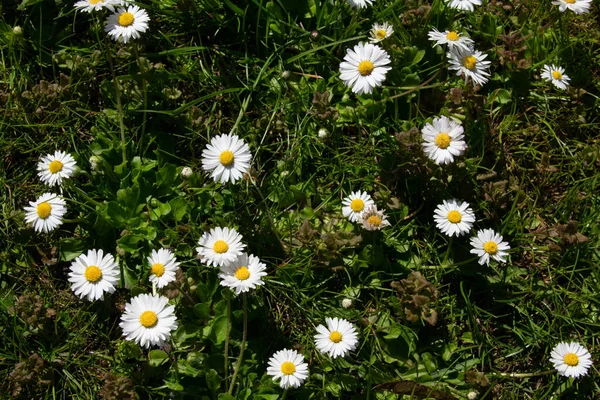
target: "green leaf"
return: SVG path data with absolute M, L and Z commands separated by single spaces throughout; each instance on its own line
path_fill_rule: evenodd
M 226 331 L 228 323 L 225 315 L 221 315 L 213 320 L 209 337 L 212 339 L 215 344 L 219 345 L 223 343 L 225 339 L 226 335 Z
M 157 367 L 165 363 L 169 358 L 168 354 L 165 352 L 161 350 L 151 350 L 148 355 L 148 361 L 149 365 L 153 367 Z
M 145 240 L 147 238 L 143 235 L 139 234 L 127 234 L 121 238 L 117 242 L 118 246 L 122 249 L 128 252 L 132 253 L 136 252 L 141 249 L 142 245 L 139 245 L 140 242 Z
M 84 242 L 80 240 L 71 238 L 62 238 L 59 243 L 59 261 L 70 261 L 74 259 L 81 254 L 82 254 L 86 247 Z
M 188 211 L 188 207 L 187 202 L 183 197 L 177 197 L 168 203 L 171 207 L 172 217 L 177 221 L 181 221 Z
M 210 391 L 214 395 L 219 388 L 221 384 L 222 380 L 218 373 L 218 372 L 213 369 L 210 369 L 205 375 L 207 386 Z

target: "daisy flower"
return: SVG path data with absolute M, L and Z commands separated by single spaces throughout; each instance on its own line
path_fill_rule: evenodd
M 250 167 L 251 154 L 248 145 L 236 135 L 226 134 L 222 134 L 211 139 L 211 143 L 202 151 L 202 161 L 203 169 L 208 172 L 212 172 L 211 176 L 215 181 L 219 181 L 224 184 L 229 181 L 233 183 L 242 178 L 244 173 L 247 172 Z
M 267 370 L 267 375 L 273 376 L 273 380 L 281 378 L 279 385 L 284 389 L 291 387 L 295 388 L 299 387 L 308 376 L 308 364 L 304 362 L 304 356 L 293 350 L 284 349 L 277 352 L 270 358 Z
M 469 232 L 475 220 L 474 213 L 467 202 L 459 202 L 455 200 L 444 200 L 442 204 L 438 205 L 435 211 L 434 219 L 438 228 L 445 234 L 449 236 L 457 235 L 457 237 L 466 233 Z
M 126 340 L 132 340 L 141 346 L 147 348 L 151 346 L 161 346 L 170 338 L 171 332 L 176 329 L 178 325 L 174 311 L 174 306 L 168 306 L 168 298 L 159 295 L 141 294 L 132 298 L 130 303 L 125 304 L 125 311 L 121 318 L 119 325 L 123 331 L 123 336 L 126 336 Z
M 569 84 L 570 79 L 565 73 L 564 75 L 565 70 L 561 67 L 553 65 L 544 65 L 541 76 L 543 79 L 550 82 L 555 86 L 560 89 L 565 90 Z
M 70 154 L 60 151 L 56 151 L 53 156 L 50 154 L 42 157 L 37 166 L 38 174 L 42 182 L 50 186 L 59 185 L 62 183 L 62 179 L 67 179 L 71 177 L 75 169 L 76 163 L 72 156 Z
M 103 299 L 104 293 L 113 293 L 120 274 L 118 266 L 111 254 L 104 255 L 103 250 L 88 250 L 87 255 L 81 255 L 72 262 L 70 269 L 68 281 L 72 283 L 71 288 L 78 297 L 82 298 L 86 297 L 88 301 Z
M 588 370 L 592 364 L 591 356 L 588 350 L 580 344 L 573 342 L 568 343 L 562 342 L 555 346 L 551 353 L 551 360 L 560 375 L 575 378 L 586 375 Z
M 345 319 L 333 318 L 326 318 L 327 327 L 320 325 L 317 328 L 318 333 L 315 337 L 315 342 L 316 346 L 321 353 L 325 353 L 334 358 L 337 358 L 338 356 L 345 357 L 347 353 L 355 349 L 358 343 L 358 338 L 355 327 Z
M 35 231 L 47 233 L 53 230 L 63 223 L 62 218 L 67 211 L 65 199 L 53 193 L 44 193 L 34 202 L 29 202 L 30 206 L 23 207 L 26 212 L 25 220 L 27 224 L 31 222 Z
M 210 230 L 210 232 L 205 232 L 199 241 L 199 247 L 195 248 L 201 257 L 201 262 L 205 263 L 210 266 L 219 266 L 228 265 L 234 262 L 242 254 L 245 244 L 241 243 L 242 237 L 235 229 L 217 227 Z
M 384 227 L 390 225 L 389 221 L 387 221 L 387 217 L 383 211 L 379 211 L 375 205 L 374 205 L 369 208 L 365 210 L 361 216 L 360 222 L 364 229 L 369 231 L 380 230 Z
M 483 4 L 481 0 L 449 0 L 447 5 L 451 8 L 466 11 L 474 11 L 474 6 Z
M 479 265 L 487 264 L 489 267 L 490 258 L 492 258 L 498 262 L 505 262 L 508 253 L 505 251 L 511 249 L 508 243 L 502 241 L 503 237 L 495 233 L 493 229 L 486 229 L 484 230 L 479 230 L 476 237 L 471 238 L 471 244 L 474 248 L 470 250 L 470 253 L 475 254 L 479 257 Z
M 351 222 L 358 222 L 360 219 L 364 211 L 374 205 L 374 201 L 366 192 L 358 191 L 352 193 L 342 201 L 342 212 L 343 216 L 347 218 Z
M 360 94 L 365 93 L 371 93 L 374 87 L 380 86 L 385 79 L 386 72 L 392 69 L 387 65 L 391 63 L 388 53 L 376 45 L 368 43 L 359 43 L 353 49 L 347 49 L 347 53 L 340 65 L 340 77 L 346 86 L 350 87 L 354 93 Z
M 347 2 L 349 5 L 351 7 L 360 9 L 361 8 L 366 8 L 367 6 L 372 5 L 373 1 L 376 1 L 374 0 L 347 0 Z
M 451 70 L 457 70 L 456 75 L 464 75 L 465 79 L 465 84 L 467 84 L 469 77 L 474 81 L 473 85 L 477 84 L 482 85 L 486 83 L 490 74 L 488 70 L 491 63 L 490 61 L 484 61 L 487 56 L 488 55 L 473 49 L 464 49 L 460 47 L 453 47 L 447 54 L 450 64 L 448 68 Z
M 463 127 L 445 116 L 433 119 L 433 124 L 426 124 L 422 131 L 424 143 L 422 145 L 427 156 L 437 164 L 448 164 L 454 162 L 454 157 L 464 154 L 467 146 L 464 140 Z
M 430 41 L 435 41 L 433 46 L 447 44 L 449 49 L 459 47 L 465 50 L 473 49 L 474 42 L 473 40 L 463 35 L 458 34 L 456 31 L 449 31 L 447 30 L 443 32 L 438 31 L 435 27 L 428 34 Z
M 74 6 L 77 10 L 90 13 L 93 11 L 97 11 L 105 8 L 111 11 L 114 11 L 114 5 L 120 5 L 121 3 L 120 1 L 110 0 L 83 0 L 75 3 Z
M 151 267 L 150 271 L 151 273 L 149 279 L 151 283 L 156 284 L 156 287 L 161 288 L 165 287 L 169 283 L 175 281 L 177 268 L 180 264 L 176 259 L 175 255 L 169 250 L 165 249 L 160 249 L 157 251 L 153 249 L 151 255 L 146 259 Z
M 140 32 L 145 32 L 148 28 L 149 17 L 146 11 L 135 5 L 130 5 L 126 8 L 120 8 L 114 13 L 109 16 L 106 21 L 105 30 L 114 40 L 122 39 L 123 43 L 127 43 L 131 39 L 136 39 L 140 37 Z
M 559 0 L 551 2 L 554 5 L 558 5 L 560 12 L 565 12 L 568 8 L 576 14 L 588 13 L 591 4 L 591 0 Z
M 370 34 L 370 43 L 377 43 L 385 39 L 390 37 L 394 32 L 392 25 L 385 21 L 382 25 L 375 23 L 372 27 Z
M 259 258 L 254 256 L 244 253 L 236 259 L 236 261 L 228 265 L 224 265 L 220 267 L 220 272 L 219 277 L 222 279 L 221 286 L 229 287 L 233 290 L 235 290 L 238 295 L 243 292 L 247 292 L 251 289 L 255 289 L 256 287 L 264 284 L 261 278 L 267 275 L 265 271 L 266 265 L 260 262 Z

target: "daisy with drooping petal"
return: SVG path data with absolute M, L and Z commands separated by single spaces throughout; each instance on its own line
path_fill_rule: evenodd
M 565 69 L 561 67 L 553 65 L 544 65 L 541 76 L 544 80 L 551 82 L 555 86 L 560 89 L 565 90 L 569 84 L 570 78 L 565 74 Z
M 348 353 L 356 348 L 358 343 L 358 336 L 355 327 L 349 322 L 347 320 L 335 317 L 337 318 L 326 318 L 327 327 L 320 325 L 317 328 L 318 333 L 315 337 L 315 342 L 316 346 L 321 353 L 325 353 L 334 358 L 337 358 L 338 356 L 345 357 Z
M 369 230 L 367 231 L 381 230 L 382 228 L 390 225 L 389 221 L 387 221 L 387 217 L 383 211 L 379 211 L 375 205 L 373 205 L 365 210 L 361 216 L 360 222 L 364 229 Z
M 347 197 L 342 201 L 342 212 L 343 216 L 347 218 L 351 222 L 358 222 L 360 219 L 364 211 L 374 205 L 374 202 L 370 196 L 365 192 L 360 191 L 353 192 Z
M 591 356 L 588 350 L 581 345 L 575 342 L 565 343 L 567 342 L 561 342 L 551 351 L 551 360 L 560 375 L 568 377 L 578 378 L 586 375 L 588 370 L 592 364 Z
M 211 139 L 211 143 L 202 151 L 202 161 L 203 169 L 208 172 L 212 172 L 211 176 L 214 180 L 223 183 L 229 182 L 234 183 L 241 178 L 245 172 L 247 172 L 250 167 L 251 154 L 248 145 L 236 135 L 226 134 L 222 134 Z
M 145 32 L 148 28 L 149 17 L 146 11 L 135 5 L 130 5 L 125 8 L 120 8 L 114 13 L 109 16 L 106 21 L 105 30 L 114 40 L 122 40 L 125 44 L 132 39 L 136 39 L 140 37 L 140 33 Z
M 554 5 L 558 5 L 560 12 L 565 12 L 568 8 L 576 14 L 588 13 L 591 5 L 591 0 L 559 0 L 551 2 Z
M 457 31 L 449 31 L 447 30 L 443 32 L 438 31 L 435 27 L 428 34 L 429 40 L 435 42 L 433 46 L 447 44 L 449 49 L 453 48 L 458 47 L 462 48 L 466 50 L 473 48 L 474 42 L 472 39 L 456 32 Z
M 146 259 L 151 267 L 149 280 L 159 288 L 163 288 L 169 283 L 175 281 L 177 268 L 180 264 L 176 259 L 175 255 L 169 250 L 165 249 L 160 249 L 157 251 L 153 249 L 151 255 Z
M 449 236 L 457 235 L 457 237 L 466 233 L 469 232 L 475 220 L 474 213 L 467 202 L 459 202 L 455 200 L 444 200 L 442 204 L 438 205 L 435 211 L 434 219 L 438 228 L 445 234 Z
M 279 378 L 281 379 L 279 384 L 281 388 L 286 389 L 290 387 L 296 388 L 299 387 L 308 376 L 308 364 L 304 362 L 304 356 L 293 350 L 284 349 L 277 352 L 270 358 L 267 370 L 267 375 L 273 376 L 274 381 Z
M 365 93 L 371 93 L 374 87 L 380 86 L 385 79 L 386 72 L 392 69 L 388 65 L 391 61 L 387 52 L 378 46 L 368 43 L 359 43 L 353 49 L 347 49 L 347 53 L 340 65 L 340 77 L 346 86 L 350 87 L 354 93 L 360 94 Z
M 97 11 L 105 8 L 112 12 L 115 5 L 121 5 L 121 1 L 109 0 L 83 0 L 75 3 L 74 6 L 77 10 L 90 13 L 93 11 Z
M 87 255 L 83 254 L 79 256 L 72 262 L 68 279 L 72 284 L 71 288 L 76 295 L 81 298 L 86 297 L 88 301 L 103 299 L 104 293 L 113 293 L 116 285 L 119 279 L 120 273 L 118 266 L 111 254 L 104 255 L 103 250 L 88 250 Z
M 376 1 L 374 0 L 347 0 L 347 2 L 349 5 L 351 7 L 360 9 L 361 8 L 366 8 L 367 6 L 372 5 L 373 1 Z
M 477 84 L 482 85 L 486 83 L 490 74 L 488 70 L 492 62 L 484 60 L 488 55 L 473 49 L 466 49 L 459 47 L 453 47 L 447 54 L 450 64 L 448 68 L 451 70 L 457 70 L 456 75 L 464 75 L 466 85 L 470 77 L 473 81 L 473 85 Z
M 495 233 L 493 229 L 487 229 L 483 230 L 479 230 L 476 237 L 472 238 L 470 242 L 473 247 L 469 252 L 476 255 L 480 258 L 478 261 L 480 265 L 487 264 L 489 267 L 490 258 L 492 258 L 498 262 L 505 262 L 508 254 L 506 251 L 510 249 L 509 243 L 503 242 L 503 238 L 500 234 Z
M 220 267 L 221 272 L 219 276 L 222 280 L 220 284 L 225 287 L 229 287 L 233 290 L 235 290 L 238 295 L 243 292 L 247 292 L 251 289 L 255 289 L 256 287 L 264 284 L 261 278 L 267 275 L 265 271 L 266 265 L 260 262 L 259 258 L 254 256 L 244 253 L 232 263 L 228 265 L 224 265 Z
M 381 25 L 376 22 L 372 27 L 370 34 L 370 43 L 377 43 L 389 37 L 394 33 L 393 26 L 387 22 L 385 22 Z
M 456 9 L 466 11 L 474 11 L 474 6 L 483 4 L 481 0 L 449 0 L 448 3 L 448 7 Z
M 59 185 L 62 183 L 62 179 L 69 179 L 75 170 L 76 162 L 70 154 L 60 151 L 56 151 L 53 156 L 50 154 L 43 157 L 38 163 L 37 168 L 40 179 L 46 184 L 50 186 Z
M 445 116 L 438 118 L 434 118 L 433 124 L 426 124 L 422 131 L 424 143 L 422 143 L 425 152 L 429 158 L 438 164 L 448 164 L 454 162 L 454 157 L 464 154 L 467 146 L 464 140 L 463 127 Z
M 23 207 L 26 212 L 25 220 L 27 223 L 31 223 L 35 231 L 47 233 L 53 230 L 64 222 L 62 219 L 67 210 L 65 200 L 61 197 L 52 193 L 44 193 L 34 202 L 29 202 L 30 206 Z
M 205 263 L 209 266 L 219 266 L 228 265 L 234 262 L 242 254 L 245 244 L 241 243 L 242 237 L 235 229 L 217 227 L 210 230 L 210 232 L 205 232 L 199 241 L 199 247 L 195 248 L 201 257 L 201 262 Z
M 141 346 L 147 348 L 151 346 L 162 346 L 170 337 L 172 331 L 176 329 L 178 325 L 174 310 L 174 306 L 168 305 L 168 298 L 160 295 L 141 294 L 132 298 L 130 303 L 125 304 L 125 311 L 121 318 L 119 325 L 123 331 L 123 336 L 126 336 L 126 340 L 130 340 L 134 341 Z

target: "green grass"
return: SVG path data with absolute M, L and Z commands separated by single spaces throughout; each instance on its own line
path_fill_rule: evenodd
M 239 1 L 187 0 L 138 3 L 151 15 L 150 30 L 127 46 L 105 39 L 102 14 L 75 13 L 70 2 L 26 1 L 0 6 L 0 149 L 0 390 L 8 398 L 227 398 L 242 343 L 244 317 L 241 296 L 232 296 L 228 367 L 225 372 L 228 289 L 220 286 L 216 270 L 199 263 L 195 249 L 202 233 L 216 226 L 236 227 L 250 251 L 268 265 L 265 285 L 249 294 L 247 344 L 232 394 L 235 399 L 275 399 L 285 394 L 266 374 L 269 357 L 283 347 L 300 351 L 310 366 L 309 380 L 284 395 L 290 398 L 459 399 L 474 391 L 486 399 L 596 398 L 600 392 L 595 365 L 579 380 L 558 376 L 548 357 L 559 341 L 579 341 L 598 363 L 600 263 L 599 112 L 600 78 L 596 4 L 588 14 L 561 13 L 547 1 L 485 2 L 472 13 L 456 13 L 441 2 L 380 1 L 358 12 L 341 1 Z M 172 248 L 182 265 L 177 284 L 162 292 L 175 304 L 179 326 L 166 346 L 147 350 L 124 340 L 119 323 L 125 304 L 136 294 L 151 292 L 145 260 L 152 249 Z M 67 222 L 48 235 L 38 234 L 25 224 L 23 207 L 48 190 L 36 176 L 38 158 L 57 149 L 67 151 L 76 158 L 80 172 L 62 186 L 68 209 Z M 384 85 L 369 95 L 356 96 L 339 80 L 339 65 L 348 49 L 365 39 L 373 22 L 392 22 L 396 33 L 382 44 L 393 61 Z M 450 240 L 434 226 L 433 210 L 450 197 L 469 202 L 477 216 L 476 229 L 493 228 L 512 245 L 508 263 L 480 266 L 470 252 L 469 236 Z M 125 273 L 117 292 L 93 303 L 75 297 L 67 280 L 71 260 L 92 247 L 117 255 Z M 430 28 L 464 30 L 493 63 L 491 80 L 477 91 L 448 69 L 444 51 L 427 40 Z M 202 169 L 201 154 L 211 137 L 233 131 L 249 144 L 253 157 L 250 176 L 234 185 L 215 184 Z M 439 114 L 462 120 L 469 150 L 452 165 L 437 167 L 422 151 L 420 129 Z M 349 320 L 359 329 L 359 347 L 344 359 L 330 359 L 315 348 L 316 326 L 335 316 Z M 341 200 L 355 190 L 368 191 L 393 224 L 380 232 L 368 232 L 342 218 Z M 407 320 L 406 301 L 395 288 L 417 271 L 438 290 L 429 307 L 437 312 L 436 324 Z M 562 92 L 538 77 L 544 64 L 563 65 L 571 79 L 570 89 Z M 195 171 L 188 180 L 179 175 L 184 165 Z M 354 300 L 351 309 L 340 306 L 344 297 Z

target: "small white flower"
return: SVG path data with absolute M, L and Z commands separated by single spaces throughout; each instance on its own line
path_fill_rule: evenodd
M 352 299 L 346 298 L 345 297 L 342 301 L 342 307 L 346 309 L 352 307 L 353 303 Z
M 348 3 L 350 7 L 361 9 L 361 8 L 365 8 L 373 3 L 376 0 L 347 0 L 347 4 Z
M 358 343 L 358 338 L 355 327 L 345 319 L 331 318 L 326 318 L 327 327 L 320 325 L 316 328 L 318 333 L 315 337 L 315 342 L 316 346 L 321 353 L 325 353 L 334 358 L 337 358 L 338 356 L 345 357 L 347 353 L 355 349 Z
M 477 84 L 482 85 L 486 83 L 490 74 L 488 70 L 491 63 L 490 61 L 485 61 L 487 55 L 479 51 L 470 49 L 464 49 L 460 47 L 453 47 L 447 54 L 450 64 L 448 68 L 451 70 L 457 70 L 456 75 L 464 75 L 466 84 L 471 77 L 473 85 Z
M 434 118 L 433 124 L 426 124 L 422 131 L 424 143 L 422 143 L 425 152 L 429 158 L 438 164 L 448 164 L 454 162 L 454 157 L 464 154 L 467 146 L 464 140 L 463 127 L 445 116 L 438 118 Z
M 568 8 L 576 14 L 588 13 L 591 5 L 591 0 L 559 0 L 551 2 L 554 5 L 558 5 L 560 12 L 565 12 Z
M 483 4 L 481 0 L 449 0 L 449 2 L 448 6 L 455 9 L 467 11 L 474 11 L 474 6 Z
M 214 180 L 223 183 L 229 182 L 234 183 L 241 178 L 245 172 L 247 172 L 250 167 L 251 154 L 248 145 L 236 135 L 222 134 L 211 139 L 211 143 L 202 151 L 202 159 L 203 169 L 208 172 L 212 172 L 211 176 Z
M 389 37 L 394 33 L 393 26 L 387 22 L 385 22 L 381 25 L 376 22 L 372 27 L 370 34 L 370 43 L 377 43 Z
M 281 379 L 279 384 L 281 388 L 286 389 L 290 387 L 296 388 L 299 387 L 308 376 L 308 364 L 304 362 L 304 356 L 293 350 L 284 349 L 277 352 L 270 358 L 267 370 L 267 375 L 273 376 L 274 381 L 279 378 Z
M 71 288 L 76 295 L 81 298 L 86 297 L 88 301 L 103 299 L 104 293 L 114 293 L 120 274 L 118 266 L 111 254 L 104 255 L 103 250 L 88 250 L 87 255 L 82 254 L 75 259 L 71 264 L 68 281 L 72 283 Z
M 22 27 L 17 25 L 18 26 L 14 26 L 12 32 L 13 30 L 13 34 L 17 36 L 21 36 L 23 34 L 23 30 Z
M 438 228 L 445 234 L 449 236 L 459 236 L 469 232 L 475 220 L 474 213 L 467 202 L 458 202 L 455 200 L 444 200 L 442 204 L 438 205 L 435 211 L 434 219 Z
M 320 128 L 318 131 L 318 137 L 321 139 L 326 139 L 329 133 L 327 129 L 323 128 Z
M 376 206 L 372 205 L 361 214 L 360 222 L 363 228 L 369 231 L 381 230 L 383 228 L 390 225 L 389 221 L 387 221 L 387 217 L 383 211 L 378 210 Z
M 34 202 L 29 202 L 30 206 L 23 207 L 26 212 L 25 221 L 32 224 L 35 231 L 47 233 L 53 230 L 62 224 L 63 222 L 62 218 L 67 211 L 65 199 L 53 193 L 44 193 Z
M 70 154 L 60 151 L 56 151 L 53 155 L 49 154 L 41 158 L 37 165 L 38 175 L 42 182 L 50 186 L 61 185 L 62 179 L 66 179 L 70 178 L 75 170 L 76 162 Z
M 192 175 L 193 171 L 191 168 L 186 166 L 187 167 L 182 168 L 181 173 L 182 178 L 186 179 L 190 177 Z
M 241 243 L 242 237 L 235 229 L 217 227 L 210 230 L 210 232 L 205 232 L 199 241 L 199 247 L 195 248 L 201 257 L 201 262 L 205 263 L 209 266 L 219 266 L 228 265 L 234 262 L 242 254 L 245 244 Z
M 174 306 L 168 306 L 168 298 L 163 296 L 146 294 L 141 294 L 132 298 L 130 303 L 126 304 L 124 313 L 119 324 L 123 331 L 123 336 L 126 336 L 126 340 L 133 340 L 141 346 L 147 348 L 151 346 L 161 346 L 170 338 L 171 332 L 177 328 L 177 319 L 174 313 Z
M 158 288 L 163 288 L 169 283 L 175 281 L 177 268 L 180 264 L 176 259 L 175 255 L 169 250 L 165 249 L 159 249 L 158 252 L 153 249 L 151 254 L 147 259 L 150 266 L 150 275 L 149 279 L 151 283 L 155 283 Z
M 347 218 L 351 222 L 359 222 L 363 212 L 375 204 L 370 196 L 365 192 L 360 191 L 353 192 L 347 197 L 342 201 L 342 212 L 343 216 Z
M 75 3 L 74 6 L 77 10 L 90 13 L 93 11 L 97 11 L 105 8 L 112 12 L 115 8 L 114 9 L 115 5 L 121 5 L 121 1 L 109 0 L 83 0 Z
M 448 44 L 448 49 L 452 49 L 458 47 L 468 50 L 472 49 L 474 44 L 473 40 L 455 31 L 448 31 L 440 32 L 434 27 L 428 34 L 430 41 L 435 41 L 434 46 L 439 45 Z
M 485 264 L 489 265 L 491 257 L 498 262 L 505 262 L 508 253 L 505 251 L 511 249 L 507 242 L 503 242 L 503 237 L 496 233 L 495 233 L 493 229 L 486 229 L 484 230 L 479 230 L 476 237 L 471 238 L 471 244 L 474 248 L 469 251 L 479 257 L 479 264 L 481 265 Z
M 477 391 L 472 391 L 467 394 L 467 399 L 470 400 L 476 400 L 478 398 L 479 394 L 479 392 Z
M 109 16 L 106 21 L 105 30 L 114 40 L 122 39 L 123 43 L 126 43 L 132 39 L 137 39 L 141 37 L 140 32 L 145 32 L 148 28 L 149 17 L 146 11 L 135 5 L 130 5 L 125 8 L 120 8 L 114 13 Z
M 374 87 L 380 86 L 385 79 L 385 75 L 392 68 L 386 65 L 391 63 L 388 53 L 378 46 L 368 43 L 359 43 L 353 49 L 347 49 L 347 53 L 340 65 L 340 78 L 346 86 L 350 87 L 354 93 L 360 94 L 365 93 L 371 93 Z
M 544 80 L 551 82 L 555 86 L 560 89 L 565 90 L 569 84 L 570 78 L 564 73 L 565 69 L 561 67 L 553 65 L 544 65 L 541 76 Z
M 551 360 L 560 375 L 568 377 L 578 378 L 586 375 L 588 370 L 592 364 L 591 356 L 588 350 L 581 345 L 575 342 L 565 343 L 567 342 L 561 342 L 551 351 Z
M 255 289 L 256 287 L 265 283 L 260 279 L 268 274 L 265 272 L 266 265 L 260 262 L 259 258 L 254 256 L 244 253 L 237 258 L 235 262 L 220 267 L 221 272 L 219 276 L 222 280 L 220 284 L 225 287 L 229 287 L 233 290 L 235 290 L 238 295 L 243 292 L 247 292 L 251 289 Z

